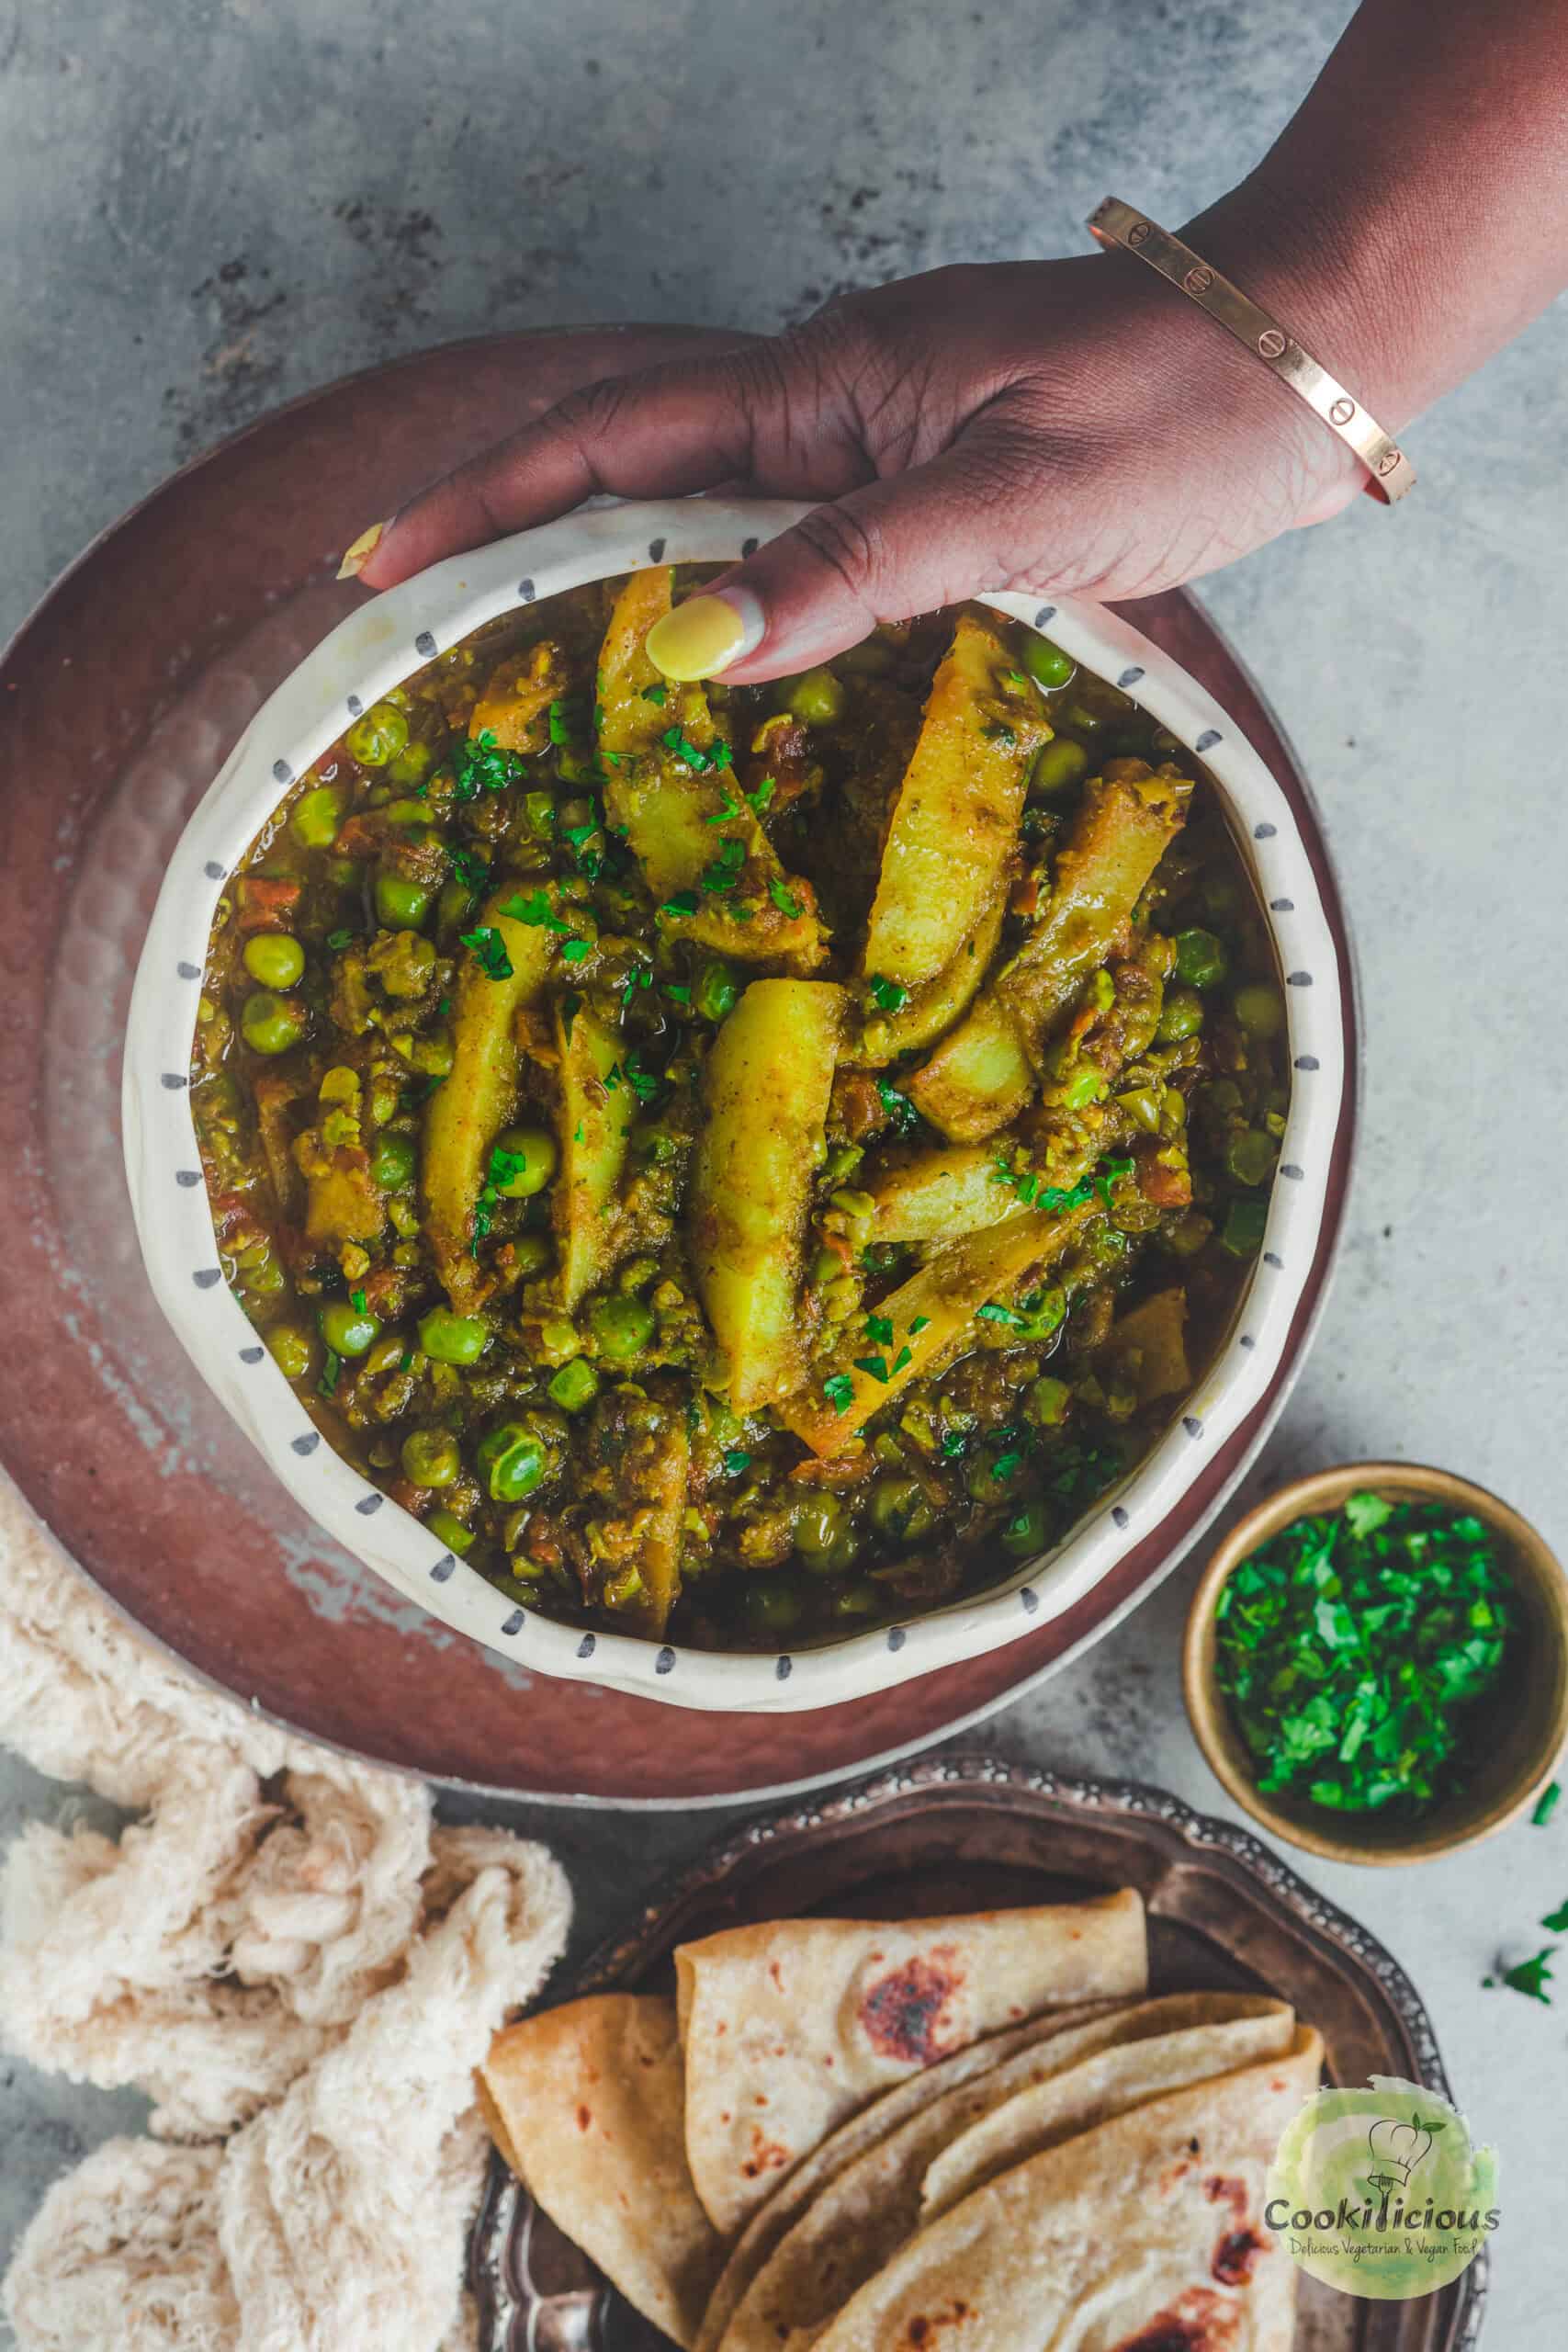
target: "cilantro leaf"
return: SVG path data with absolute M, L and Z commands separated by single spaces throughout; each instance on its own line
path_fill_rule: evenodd
M 869 992 L 874 1004 L 883 1012 L 893 1012 L 903 1009 L 909 1001 L 909 990 L 885 977 L 874 976 L 869 979 Z
M 483 729 L 479 736 L 461 740 L 450 755 L 449 764 L 452 775 L 454 797 L 460 802 L 471 802 L 484 791 L 496 792 L 525 778 L 527 765 L 517 753 L 500 748 L 492 732 Z
M 840 1373 L 829 1376 L 823 1380 L 823 1393 L 827 1401 L 840 1414 L 849 1409 L 853 1401 L 854 1385 L 849 1374 Z
M 896 1133 L 903 1136 L 912 1133 L 919 1125 L 919 1114 L 908 1097 L 892 1085 L 886 1078 L 879 1076 L 875 1081 L 879 1101 Z
M 769 894 L 773 905 L 789 919 L 797 919 L 802 911 L 800 904 L 780 878 L 776 876 L 771 876 L 768 883 Z
M 1561 1784 L 1554 1779 L 1543 1791 L 1533 1810 L 1531 1816 L 1532 1826 L 1544 1826 L 1551 1821 L 1562 1799 L 1562 1792 Z
M 1551 1963 L 1558 1947 L 1546 1947 L 1531 1958 L 1505 1972 L 1500 1979 L 1503 1984 L 1547 2006 L 1551 2006 L 1551 1994 L 1544 1988 L 1554 1980 Z
M 722 1457 L 725 1471 L 731 1476 L 739 1476 L 750 1466 L 751 1456 L 748 1452 L 739 1449 L 727 1449 Z
M 482 924 L 470 933 L 459 934 L 461 944 L 471 949 L 489 979 L 498 982 L 512 978 L 513 970 L 502 933 L 492 926 Z
M 1568 1933 L 1568 1898 L 1553 1912 L 1547 1915 L 1540 1920 L 1540 1925 L 1551 1932 Z
M 568 934 L 570 925 L 557 913 L 545 891 L 537 888 L 526 894 L 515 893 L 498 910 L 507 918 L 534 928 L 547 928 L 558 934 Z

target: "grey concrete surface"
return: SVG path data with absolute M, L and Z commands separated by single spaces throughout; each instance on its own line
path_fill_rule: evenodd
M 0 633 L 84 543 L 177 462 L 282 398 L 380 358 L 484 327 L 644 317 L 776 326 L 836 289 L 944 261 L 1080 250 L 1082 216 L 1111 187 L 1177 220 L 1244 171 L 1286 116 L 1348 12 L 1339 0 L 1131 1 L 993 0 L 982 10 L 918 0 L 468 0 L 434 9 L 400 0 L 0 0 L 0 460 L 6 533 Z M 1317 785 L 1344 876 L 1364 978 L 1369 1090 L 1345 1269 L 1310 1366 L 1259 1475 L 1384 1452 L 1450 1464 L 1497 1487 L 1568 1544 L 1562 1321 L 1568 1241 L 1559 1205 L 1568 1128 L 1559 1035 L 1568 984 L 1562 832 L 1568 319 L 1561 308 L 1411 435 L 1423 483 L 1395 515 L 1371 506 L 1262 553 L 1204 591 L 1270 692 Z M 1506 2208 L 1488 2344 L 1506 2352 L 1561 2346 L 1561 2229 L 1551 2201 L 1568 2059 L 1563 2014 L 1480 1985 L 1490 1966 L 1544 1942 L 1533 1922 L 1568 1895 L 1568 1813 L 1551 1829 L 1514 1828 L 1481 1851 L 1411 1873 L 1307 1872 L 1392 1944 L 1429 2000 L 1461 2101 L 1502 2154 Z M 1175 1656 L 1187 1570 L 1089 1660 L 993 1725 L 992 1745 L 1045 1763 L 1156 1779 L 1203 1805 L 1218 1801 L 1182 1724 Z M 0 2255 L 51 2177 L 137 2108 L 0 2065 Z M 724 1819 L 531 1816 L 574 1870 L 586 1937 Z M 0 1829 L 73 1799 L 0 1758 Z

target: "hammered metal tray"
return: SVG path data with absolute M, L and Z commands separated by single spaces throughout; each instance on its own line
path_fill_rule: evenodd
M 1398 2075 L 1450 2095 L 1431 2021 L 1404 1971 L 1370 1932 L 1313 1890 L 1254 1836 L 1145 1785 L 1071 1780 L 981 1756 L 953 1756 L 883 1776 L 829 1801 L 772 1815 L 716 1848 L 651 1901 L 629 1933 L 599 1950 L 560 1993 L 672 1989 L 674 1947 L 728 1926 L 794 1916 L 919 1917 L 1062 1900 L 1130 1884 L 1142 1892 L 1149 1914 L 1151 1990 L 1262 1990 L 1290 2000 L 1322 2032 L 1334 2081 L 1362 2084 L 1374 2073 Z M 589 2260 L 547 2221 L 497 2158 L 470 2245 L 470 2283 L 480 2305 L 485 2352 L 668 2352 L 666 2339 L 625 2305 Z M 1296 2352 L 1469 2352 L 1478 2343 L 1488 2278 L 1485 2251 L 1461 2279 L 1437 2294 L 1406 2303 L 1363 2301 L 1302 2280 Z

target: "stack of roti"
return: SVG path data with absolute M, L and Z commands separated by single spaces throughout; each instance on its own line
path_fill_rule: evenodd
M 525 2019 L 498 2036 L 481 2075 L 480 2098 L 501 2153 L 545 2211 L 636 2307 L 687 2352 L 1007 2352 L 1048 2343 L 1084 2352 L 1287 2352 L 1293 2336 L 1293 2269 L 1261 2220 L 1264 2176 L 1283 2131 L 1318 2081 L 1323 2046 L 1284 2004 L 1263 1996 L 1190 1992 L 1149 1997 L 1143 1905 L 1130 1891 L 1092 1902 L 904 1923 L 805 1919 L 735 1928 L 678 1951 L 676 1997 L 611 1993 Z

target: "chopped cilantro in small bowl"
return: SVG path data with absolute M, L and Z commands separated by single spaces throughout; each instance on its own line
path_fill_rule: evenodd
M 1389 1863 L 1426 1858 L 1489 1834 L 1537 1797 L 1568 1736 L 1568 1583 L 1542 1538 L 1488 1491 L 1443 1472 L 1408 1464 L 1362 1464 L 1302 1479 L 1278 1492 L 1235 1528 L 1212 1561 L 1192 1602 L 1183 1663 L 1188 1710 L 1205 1758 L 1235 1799 L 1275 1834 L 1332 1859 Z

